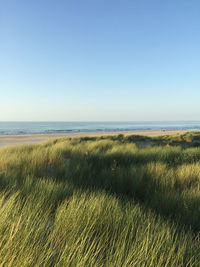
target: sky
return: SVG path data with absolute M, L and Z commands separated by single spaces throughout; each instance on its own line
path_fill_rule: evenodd
M 148 121 L 200 120 L 200 0 L 194 0 L 71 0 L 0 0 L 0 121 Z

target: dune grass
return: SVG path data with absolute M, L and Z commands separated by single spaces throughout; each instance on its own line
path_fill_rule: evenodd
M 199 146 L 200 134 L 195 132 L 182 135 L 156 137 L 122 136 L 89 138 L 62 139 L 49 141 L 39 145 L 12 147 L 0 149 L 0 266 L 132 266 L 199 266 L 200 258 L 200 150 Z

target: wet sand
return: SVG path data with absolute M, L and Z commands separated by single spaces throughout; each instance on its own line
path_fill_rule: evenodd
M 166 135 L 189 132 L 185 130 L 142 130 L 144 131 L 140 131 L 114 132 L 105 132 L 85 133 L 80 133 L 60 134 L 38 134 L 32 135 L 12 136 L 0 136 L 0 147 L 2 147 L 14 145 L 35 144 L 37 144 L 51 139 L 64 138 L 73 138 L 77 137 L 94 136 L 106 136 L 122 134 L 125 135 L 134 135 L 153 136 Z

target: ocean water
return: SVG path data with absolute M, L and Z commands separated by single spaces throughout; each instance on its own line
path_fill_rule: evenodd
M 20 135 L 43 134 L 70 133 L 86 132 L 107 132 L 141 130 L 166 130 L 173 129 L 196 130 L 200 130 L 200 121 L 190 121 L 156 122 L 136 122 L 131 122 L 0 122 L 0 136 L 11 135 Z

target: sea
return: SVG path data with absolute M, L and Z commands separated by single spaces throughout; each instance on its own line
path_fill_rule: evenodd
M 179 129 L 188 130 L 200 130 L 200 121 L 146 121 L 114 122 L 77 122 L 72 122 L 0 122 L 0 136 L 15 135 L 25 135 L 42 134 L 75 133 L 103 132 L 133 131 L 134 130 L 181 130 Z

